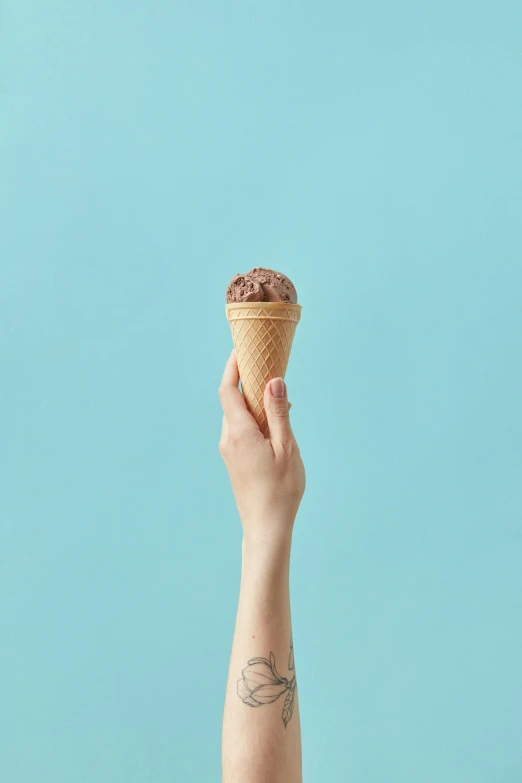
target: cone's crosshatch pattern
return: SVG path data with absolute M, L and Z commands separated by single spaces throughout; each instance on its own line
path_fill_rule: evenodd
M 299 321 L 301 313 L 301 306 L 297 304 L 277 303 L 241 303 L 226 305 L 227 317 L 230 323 L 238 364 L 242 389 L 247 406 L 254 417 L 264 435 L 269 434 L 263 400 L 264 391 L 268 381 L 275 377 L 284 377 L 287 367 L 296 326 Z

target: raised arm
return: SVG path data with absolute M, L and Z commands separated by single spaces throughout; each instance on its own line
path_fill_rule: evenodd
M 265 403 L 271 439 L 265 439 L 248 411 L 238 387 L 239 380 L 235 354 L 227 363 L 220 390 L 224 416 L 220 450 L 227 467 L 243 528 L 241 588 L 226 692 L 223 726 L 223 783 L 301 783 L 301 743 L 296 674 L 292 638 L 289 587 L 289 565 L 293 524 L 304 490 L 305 480 L 303 464 L 289 423 L 289 405 L 283 379 L 272 379 L 265 391 Z

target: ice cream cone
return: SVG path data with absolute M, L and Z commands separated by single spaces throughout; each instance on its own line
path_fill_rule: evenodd
M 298 304 L 279 302 L 244 302 L 226 304 L 227 318 L 230 324 L 237 358 L 242 389 L 247 406 L 264 435 L 269 434 L 263 401 L 264 390 L 268 381 L 276 377 L 284 377 L 287 367 L 296 326 L 300 318 L 302 307 Z

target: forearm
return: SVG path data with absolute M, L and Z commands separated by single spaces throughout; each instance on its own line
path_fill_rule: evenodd
M 290 539 L 276 542 L 244 541 L 240 595 L 226 694 L 223 727 L 223 783 L 301 783 L 301 749 L 299 715 L 293 655 L 289 587 Z

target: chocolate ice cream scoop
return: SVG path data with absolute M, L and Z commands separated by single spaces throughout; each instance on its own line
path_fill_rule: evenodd
M 264 293 L 261 284 L 255 280 L 250 278 L 246 275 L 239 274 L 234 276 L 227 289 L 226 296 L 227 303 L 250 302 L 258 302 L 264 300 Z
M 253 268 L 246 276 L 256 281 L 261 284 L 264 292 L 264 301 L 297 303 L 297 293 L 295 288 L 291 281 L 283 274 L 270 269 L 260 268 Z
M 274 270 L 262 268 L 255 268 L 245 275 L 238 274 L 232 280 L 227 289 L 226 296 L 227 303 L 248 302 L 280 302 L 297 303 L 297 293 L 293 283 L 284 275 Z

